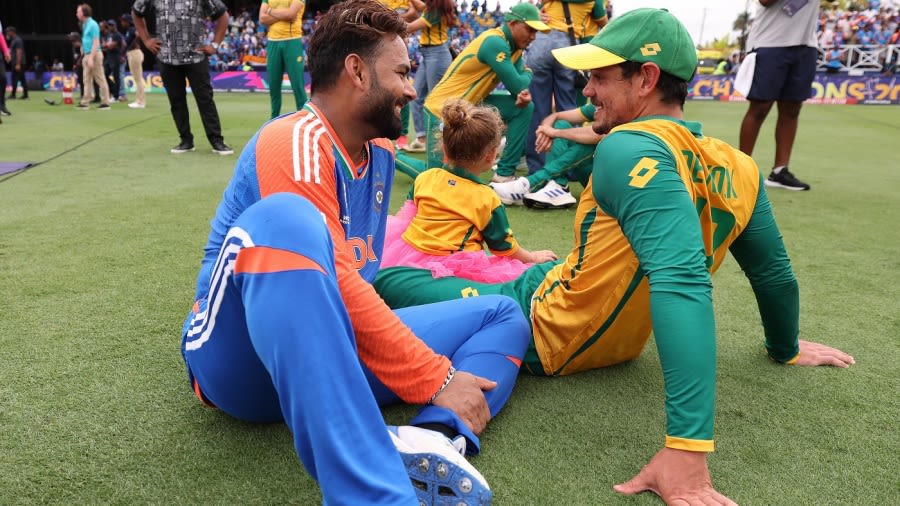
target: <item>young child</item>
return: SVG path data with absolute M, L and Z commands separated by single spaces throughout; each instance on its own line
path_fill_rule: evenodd
M 389 217 L 381 268 L 400 266 L 430 269 L 434 277 L 455 276 L 483 282 L 505 282 L 516 278 L 532 264 L 556 260 L 557 256 L 550 250 L 529 251 L 519 245 L 511 231 L 504 206 L 491 188 L 479 180 L 478 176 L 492 167 L 502 150 L 501 141 L 505 127 L 497 110 L 491 107 L 475 106 L 463 100 L 449 100 L 442 109 L 442 141 L 446 160 L 444 168 L 433 168 L 420 174 L 415 180 L 409 199 L 395 216 Z

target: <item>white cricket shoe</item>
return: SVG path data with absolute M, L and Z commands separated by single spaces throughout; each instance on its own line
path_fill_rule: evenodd
M 485 479 L 464 457 L 465 447 L 465 439 L 460 435 L 454 443 L 439 432 L 412 426 L 388 426 L 388 432 L 404 463 L 421 506 L 486 506 L 491 504 L 492 493 Z
M 570 207 L 578 202 L 570 192 L 568 188 L 561 186 L 552 179 L 541 189 L 536 192 L 530 193 L 523 196 L 523 202 L 527 207 L 537 209 L 561 209 Z
M 530 192 L 530 184 L 527 178 L 523 176 L 505 181 L 493 181 L 489 184 L 497 194 L 503 204 L 508 205 L 522 205 L 524 196 Z

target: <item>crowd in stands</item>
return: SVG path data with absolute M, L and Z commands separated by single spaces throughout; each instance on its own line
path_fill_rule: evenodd
M 829 8 L 823 8 L 820 13 L 818 30 L 819 36 L 819 45 L 824 49 L 849 45 L 867 46 L 871 47 L 900 44 L 900 0 L 869 0 L 851 2 L 847 9 L 841 9 L 836 2 Z

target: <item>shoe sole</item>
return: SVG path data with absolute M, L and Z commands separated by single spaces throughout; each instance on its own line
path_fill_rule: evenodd
M 765 186 L 769 187 L 780 188 L 789 190 L 794 191 L 807 191 L 811 188 L 798 187 L 790 186 L 766 179 L 764 182 Z
M 218 151 L 214 149 L 211 151 L 216 154 L 218 154 L 222 156 L 225 156 L 233 154 L 234 152 L 233 150 L 225 151 Z
M 460 467 L 437 454 L 431 453 L 401 453 L 400 454 L 421 505 L 448 506 L 464 505 L 469 506 L 489 506 L 492 502 L 493 493 L 481 485 L 479 481 Z
M 523 201 L 525 206 L 529 208 L 536 209 L 566 209 L 571 207 L 575 205 L 575 202 L 567 204 L 561 205 L 556 205 L 525 198 Z
M 178 149 L 172 149 L 171 148 L 170 153 L 175 154 L 180 154 L 188 152 L 192 152 L 195 151 L 195 148 L 191 148 L 186 150 Z

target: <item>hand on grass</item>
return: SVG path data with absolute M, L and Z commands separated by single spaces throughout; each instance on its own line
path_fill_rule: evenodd
M 492 389 L 498 386 L 496 382 L 462 371 L 456 371 L 451 381 L 434 400 L 432 404 L 446 408 L 455 412 L 460 418 L 475 434 L 479 434 L 483 431 L 491 417 L 489 408 L 486 400 L 483 391 Z
M 531 252 L 531 263 L 541 263 L 549 261 L 557 260 L 557 255 L 553 251 L 549 250 L 540 250 Z
M 847 368 L 856 362 L 851 355 L 845 353 L 840 350 L 822 344 L 800 340 L 799 345 L 800 352 L 799 357 L 795 365 L 802 366 L 817 366 L 828 365 L 843 368 Z
M 706 453 L 663 448 L 650 461 L 635 477 L 625 483 L 614 485 L 613 490 L 626 495 L 633 495 L 646 491 L 650 491 L 660 496 L 667 505 L 689 506 L 696 505 L 714 505 L 737 506 L 735 502 L 715 490 L 712 485 L 706 461 Z

